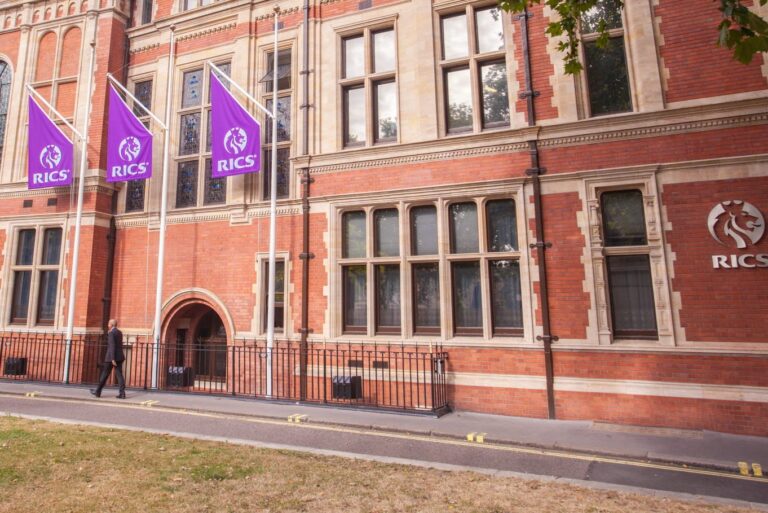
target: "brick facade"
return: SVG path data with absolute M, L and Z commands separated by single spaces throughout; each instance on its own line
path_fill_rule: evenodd
M 406 1 L 310 0 L 308 105 L 302 106 L 303 10 L 299 2 L 282 2 L 280 48 L 291 51 L 291 97 L 289 194 L 278 202 L 277 254 L 286 264 L 285 339 L 297 341 L 307 327 L 310 343 L 356 342 L 444 347 L 449 355 L 447 374 L 451 407 L 462 410 L 536 417 L 548 416 L 542 329 L 541 263 L 530 245 L 537 242 L 529 142 L 536 139 L 544 172 L 541 178 L 543 218 L 551 323 L 556 417 L 768 435 L 768 267 L 713 268 L 713 255 L 768 255 L 768 236 L 739 250 L 718 227 L 726 245 L 714 240 L 706 223 L 717 204 L 737 200 L 748 202 L 768 217 L 768 68 L 762 55 L 747 67 L 732 61 L 728 52 L 713 45 L 719 12 L 710 0 L 657 0 L 648 8 L 632 4 L 623 18 L 632 109 L 619 114 L 589 118 L 583 80 L 562 74 L 562 58 L 544 32 L 551 12 L 535 7 L 528 29 L 537 126 L 528 127 L 526 101 L 517 95 L 526 89 L 520 22 L 502 14 L 509 117 L 506 127 L 449 134 L 443 117 L 445 95 L 439 19 L 462 12 L 467 3 L 482 9 L 484 2 Z M 155 125 L 155 176 L 146 184 L 143 210 L 126 212 L 127 185 L 105 183 L 107 71 L 131 86 L 138 81 L 152 79 L 152 110 L 163 118 L 167 87 L 172 88 L 169 208 L 163 288 L 163 334 L 170 342 L 181 325 L 194 331 L 201 316 L 212 310 L 221 318 L 229 345 L 264 337 L 265 266 L 269 237 L 269 213 L 260 176 L 229 178 L 226 203 L 177 209 L 174 204 L 178 164 L 188 159 L 179 153 L 182 76 L 210 60 L 231 63 L 232 77 L 263 101 L 266 52 L 272 51 L 272 2 L 230 5 L 222 0 L 184 12 L 180 1 L 154 1 L 151 23 L 141 25 L 141 4 L 128 13 L 128 2 L 86 0 L 79 5 L 3 2 L 0 6 L 0 57 L 14 71 L 0 176 L 0 330 L 65 332 L 74 227 L 74 198 L 70 189 L 31 191 L 26 190 L 26 82 L 33 84 L 82 130 L 86 105 L 91 102 L 88 165 L 75 311 L 75 332 L 101 333 L 103 318 L 116 317 L 127 334 L 152 337 L 159 234 L 162 133 Z M 522 336 L 493 335 L 488 270 L 482 270 L 483 332 L 476 336 L 455 335 L 451 267 L 456 260 L 495 261 L 490 249 L 468 256 L 451 254 L 448 209 L 453 202 L 476 202 L 481 220 L 488 200 L 514 199 L 518 247 L 509 258 L 520 266 Z M 376 208 L 398 209 L 403 328 L 399 334 L 343 334 L 341 213 Z M 622 338 L 614 333 L 603 255 L 618 254 L 603 247 L 599 194 L 623 188 L 642 191 L 650 261 L 658 340 Z M 341 38 L 385 27 L 396 30 L 397 137 L 393 143 L 343 147 Z M 65 231 L 53 326 L 36 324 L 34 312 L 25 324 L 10 322 L 18 231 L 61 226 Z M 440 327 L 433 335 L 414 335 L 411 288 L 410 208 L 435 204 L 439 245 Z M 303 233 L 301 173 L 310 174 L 308 325 L 302 327 Z M 176 71 L 167 76 L 171 24 L 176 32 Z M 110 221 L 116 225 L 113 267 L 108 269 Z M 655 62 L 637 52 L 648 40 L 655 42 Z M 86 77 L 92 40 L 96 40 L 94 77 Z M 479 102 L 483 91 L 474 83 L 473 102 Z M 113 273 L 111 290 L 104 289 L 109 272 Z M 373 115 L 369 92 L 365 115 Z

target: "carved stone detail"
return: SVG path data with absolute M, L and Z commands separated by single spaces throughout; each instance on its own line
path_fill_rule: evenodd
M 624 176 L 618 175 L 609 177 L 585 178 L 586 197 L 585 202 L 589 217 L 589 230 L 591 263 L 592 267 L 598 337 L 600 344 L 610 344 L 614 341 L 611 327 L 610 296 L 607 280 L 606 258 L 608 254 L 648 254 L 651 273 L 651 283 L 653 290 L 658 338 L 658 344 L 675 345 L 675 337 L 673 327 L 671 298 L 669 286 L 667 266 L 663 245 L 658 197 L 654 171 L 643 173 L 628 173 Z M 616 190 L 617 188 L 638 189 L 642 192 L 648 243 L 646 247 L 615 247 L 607 248 L 603 247 L 600 201 L 600 193 L 604 190 Z
M 515 143 L 511 144 L 506 144 L 430 153 L 410 155 L 406 156 L 357 161 L 313 167 L 310 171 L 311 175 L 325 174 L 339 171 L 352 170 L 380 167 L 441 160 L 450 160 L 465 157 L 522 151 L 527 150 L 528 146 L 527 143 Z
M 594 248 L 602 248 L 602 221 L 600 209 L 600 204 L 598 199 L 594 198 L 587 201 L 589 216 L 589 226 L 591 246 Z
M 658 241 L 660 238 L 656 213 L 656 209 L 655 196 L 651 195 L 643 195 L 645 209 L 644 210 L 647 230 L 647 236 L 649 241 Z
M 236 27 L 238 25 L 234 22 L 225 24 L 208 28 L 198 31 L 182 35 L 180 35 L 177 39 L 179 42 L 187 40 L 201 37 L 208 36 L 215 33 L 224 31 L 229 30 Z

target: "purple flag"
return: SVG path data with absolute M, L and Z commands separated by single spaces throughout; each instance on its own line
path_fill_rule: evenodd
M 107 182 L 116 182 L 149 179 L 152 175 L 152 134 L 136 117 L 113 87 L 110 86 L 109 97 L 107 163 Z
M 261 139 L 259 122 L 252 117 L 232 96 L 215 75 L 211 71 L 211 126 L 212 148 L 212 178 L 220 178 L 238 174 L 257 172 L 261 169 L 260 147 Z
M 73 143 L 44 112 L 30 96 L 29 101 L 28 154 L 28 189 L 35 189 L 71 185 L 73 178 Z

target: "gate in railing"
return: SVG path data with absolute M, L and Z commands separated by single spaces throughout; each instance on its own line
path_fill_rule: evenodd
M 446 371 L 447 353 L 418 346 L 340 343 L 310 344 L 303 353 L 298 342 L 278 341 L 268 350 L 264 341 L 241 341 L 229 346 L 221 340 L 205 339 L 192 344 L 160 344 L 158 350 L 158 388 L 172 391 L 298 401 L 339 405 L 440 413 L 448 410 Z M 9 333 L 0 335 L 0 379 L 62 383 L 67 342 L 62 334 Z M 106 349 L 105 337 L 100 335 L 74 337 L 69 345 L 70 357 L 69 384 L 96 384 Z M 153 343 L 148 338 L 128 336 L 124 343 L 126 358 L 123 368 L 127 387 L 147 389 L 151 386 Z

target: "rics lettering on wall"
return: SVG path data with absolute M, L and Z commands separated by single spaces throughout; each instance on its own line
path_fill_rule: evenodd
M 768 268 L 768 253 L 759 253 L 753 249 L 761 240 L 765 231 L 765 220 L 762 212 L 750 203 L 742 200 L 730 200 L 719 203 L 710 211 L 707 222 L 709 231 L 714 240 L 723 245 L 746 251 L 737 253 L 712 255 L 712 264 L 714 269 L 763 268 Z

